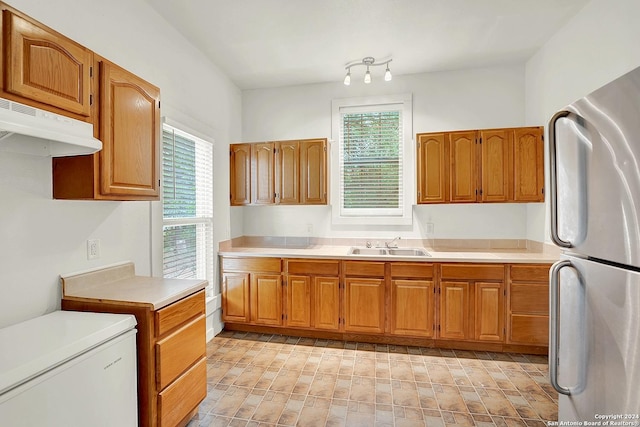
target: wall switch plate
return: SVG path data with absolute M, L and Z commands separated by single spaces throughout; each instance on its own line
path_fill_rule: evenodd
M 429 234 L 433 234 L 434 232 L 434 223 L 428 222 L 430 223 L 426 223 L 426 233 Z
M 100 256 L 100 240 L 98 239 L 91 239 L 87 240 L 87 259 L 89 260 L 98 259 Z

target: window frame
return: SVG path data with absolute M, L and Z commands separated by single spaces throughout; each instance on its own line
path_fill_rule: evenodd
M 215 251 L 213 250 L 214 236 L 214 212 L 215 208 L 214 203 L 214 167 L 215 143 L 212 138 L 205 137 L 195 134 L 185 127 L 164 118 L 161 128 L 161 152 L 162 164 L 164 164 L 164 158 L 163 149 L 164 139 L 163 135 L 166 130 L 170 130 L 184 138 L 210 145 L 211 153 L 210 189 L 211 201 L 211 216 L 204 216 L 198 215 L 198 210 L 196 206 L 196 215 L 192 217 L 164 217 L 164 210 L 165 203 L 164 196 L 164 181 L 161 190 L 162 241 L 162 273 L 164 278 L 164 234 L 165 227 L 171 226 L 207 225 L 208 227 L 202 246 L 196 245 L 204 249 L 204 255 L 201 250 L 196 249 L 196 254 L 198 275 L 203 274 L 205 278 L 197 278 L 208 281 L 207 294 L 212 296 L 215 271 Z M 161 176 L 164 176 L 164 170 L 161 170 Z M 196 173 L 196 183 L 199 180 Z
M 412 206 L 415 201 L 415 151 L 413 149 L 412 102 L 412 94 L 395 95 L 336 99 L 332 100 L 332 134 L 330 175 L 331 173 L 331 189 L 332 223 L 340 225 L 344 224 L 355 225 L 412 225 Z M 364 215 L 343 214 L 341 197 L 342 191 L 342 184 L 340 164 L 342 113 L 347 110 L 351 112 L 364 112 L 400 110 L 402 119 L 402 141 L 401 145 L 402 167 L 402 199 L 401 214 L 390 214 L 382 208 L 380 214 L 375 214 L 375 209 L 367 209 Z M 385 110 L 385 106 L 392 107 Z

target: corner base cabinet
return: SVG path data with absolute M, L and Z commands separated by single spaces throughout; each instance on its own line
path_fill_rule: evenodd
M 199 404 L 207 395 L 206 370 L 206 348 L 205 299 L 204 289 L 161 308 L 156 310 L 148 305 L 139 305 L 98 300 L 94 301 L 67 299 L 62 299 L 62 310 L 68 310 L 134 314 L 137 321 L 137 333 L 138 409 L 140 426 L 167 427 L 185 426 L 197 411 Z

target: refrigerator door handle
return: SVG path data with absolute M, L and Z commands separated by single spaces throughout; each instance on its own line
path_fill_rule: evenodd
M 563 110 L 556 113 L 550 120 L 549 139 L 550 178 L 550 236 L 553 242 L 560 247 L 570 248 L 574 245 L 570 242 L 561 239 L 558 232 L 558 202 L 557 204 L 558 192 L 557 165 L 556 134 L 556 124 L 559 119 L 567 117 L 571 114 L 569 111 Z
M 554 389 L 559 393 L 566 395 L 572 395 L 571 389 L 566 387 L 561 386 L 558 382 L 558 357 L 559 335 L 560 328 L 559 295 L 560 290 L 559 281 L 560 270 L 566 267 L 572 267 L 571 261 L 566 260 L 555 263 L 551 268 L 550 273 L 550 326 L 549 337 L 550 341 L 549 352 L 549 369 L 550 381 Z

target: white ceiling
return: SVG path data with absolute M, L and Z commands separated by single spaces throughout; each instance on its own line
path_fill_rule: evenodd
M 145 0 L 181 33 L 225 72 L 242 89 L 250 89 L 336 81 L 342 81 L 347 63 L 371 56 L 379 60 L 392 57 L 391 71 L 396 75 L 489 66 L 498 64 L 523 63 L 589 0 L 181 0 Z M 384 67 L 371 68 L 373 79 L 382 78 Z M 352 69 L 353 78 L 362 78 L 364 67 Z

